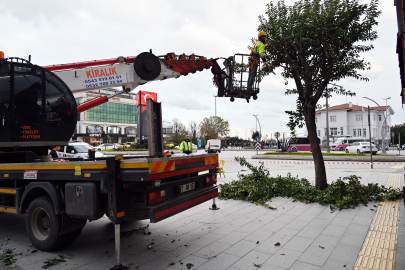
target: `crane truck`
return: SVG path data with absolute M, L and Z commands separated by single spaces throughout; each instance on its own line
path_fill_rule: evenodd
M 73 93 L 111 87 L 122 87 L 122 92 L 128 92 L 145 83 L 183 76 L 210 68 L 214 76 L 214 82 L 218 87 L 218 96 L 236 98 L 257 98 L 258 87 L 248 89 L 240 86 L 233 88 L 232 57 L 225 59 L 226 68 L 220 68 L 216 59 L 208 59 L 202 56 L 169 53 L 162 56 L 155 56 L 150 50 L 137 56 L 41 67 L 19 57 L 4 58 L 4 54 L 0 52 L 0 213 L 26 215 L 25 222 L 28 237 L 37 250 L 48 251 L 72 242 L 80 235 L 87 220 L 96 220 L 106 215 L 115 225 L 116 259 L 115 269 L 121 269 L 120 256 L 120 224 L 124 221 L 148 219 L 153 223 L 158 222 L 206 201 L 213 200 L 212 209 L 216 210 L 215 198 L 218 194 L 216 175 L 218 164 L 217 153 L 180 157 L 165 157 L 163 151 L 161 104 L 148 99 L 149 156 L 133 158 L 118 155 L 95 159 L 94 151 L 89 151 L 89 159 L 70 159 L 65 162 L 53 162 L 48 154 L 49 149 L 56 145 L 67 145 L 76 127 L 77 114 L 104 103 L 115 96 L 101 96 L 77 106 Z

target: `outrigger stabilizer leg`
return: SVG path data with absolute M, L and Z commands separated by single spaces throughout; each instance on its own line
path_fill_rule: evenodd
M 129 268 L 121 264 L 120 244 L 120 224 L 115 224 L 114 222 L 115 236 L 115 249 L 116 265 L 112 268 L 109 269 L 112 270 L 126 270 Z
M 216 206 L 216 201 L 214 196 L 213 201 L 213 203 L 211 208 L 208 209 L 213 210 L 218 210 L 221 209 Z

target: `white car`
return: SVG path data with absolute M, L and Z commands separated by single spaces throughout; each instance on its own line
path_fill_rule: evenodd
M 364 153 L 370 153 L 370 143 L 368 142 L 354 142 L 356 143 L 352 143 L 349 147 L 348 145 L 345 150 L 347 154 L 348 153 L 355 153 L 359 154 Z M 374 156 L 377 153 L 378 149 L 375 144 L 372 143 L 371 145 L 372 145 L 371 151 Z
M 60 150 L 58 152 L 57 150 L 58 157 L 63 158 L 82 158 L 87 159 L 89 158 L 88 154 L 88 150 L 93 148 L 93 147 L 86 143 L 80 142 L 70 142 L 69 141 L 68 146 L 61 146 Z M 100 152 L 96 152 L 94 157 L 99 158 L 104 157 L 104 154 Z
M 97 150 L 106 150 L 115 149 L 114 145 L 110 143 L 103 143 L 105 144 L 101 144 L 95 147 L 93 147 Z

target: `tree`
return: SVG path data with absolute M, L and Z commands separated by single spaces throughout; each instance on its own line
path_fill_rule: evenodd
M 172 137 L 169 141 L 176 145 L 178 145 L 184 140 L 184 136 L 188 133 L 187 132 L 185 125 L 179 120 L 180 119 L 174 118 L 171 123 L 172 127 L 172 131 L 173 133 Z
M 195 144 L 197 144 L 197 137 L 198 127 L 196 121 L 192 120 L 189 125 L 190 127 L 190 132 L 191 142 Z
M 397 125 L 391 126 L 390 131 L 394 133 L 393 143 L 396 144 L 398 144 L 398 133 L 400 133 L 400 141 L 401 145 L 405 144 L 405 123 L 401 124 L 399 124 Z
M 361 43 L 375 40 L 378 36 L 373 28 L 378 24 L 376 18 L 382 13 L 377 10 L 378 0 L 371 0 L 370 4 L 359 5 L 358 0 L 299 0 L 292 6 L 288 6 L 281 0 L 275 5 L 270 2 L 267 6 L 265 15 L 259 16 L 260 23 L 258 30 L 266 31 L 268 44 L 264 53 L 268 64 L 268 69 L 260 74 L 260 79 L 273 72 L 276 68 L 281 67 L 286 86 L 291 78 L 295 81 L 295 88 L 286 90 L 285 95 L 297 95 L 296 111 L 286 111 L 289 116 L 288 126 L 293 134 L 296 126 L 301 127 L 306 125 L 315 165 L 315 185 L 322 189 L 327 188 L 326 173 L 322 153 L 319 146 L 315 121 L 315 110 L 320 97 L 330 97 L 332 93 L 353 96 L 353 92 L 338 87 L 327 87 L 329 83 L 338 81 L 347 77 L 368 81 L 368 78 L 362 76 L 358 71 L 370 69 L 370 63 L 360 58 L 360 54 L 369 51 L 374 47 L 370 44 L 366 45 Z
M 251 137 L 254 141 L 256 138 L 256 137 L 260 136 L 260 132 L 258 131 L 252 131 L 252 136 Z
M 220 117 L 210 116 L 212 117 L 205 118 L 200 122 L 199 126 L 199 130 L 200 136 L 203 140 L 207 140 L 217 138 L 220 136 L 224 136 L 230 133 L 229 124 L 229 122 L 224 120 Z

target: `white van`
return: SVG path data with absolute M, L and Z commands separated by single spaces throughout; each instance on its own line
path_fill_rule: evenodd
M 208 140 L 205 146 L 205 152 L 210 153 L 221 152 L 221 141 L 217 139 L 212 139 Z
M 93 149 L 93 147 L 86 143 L 80 142 L 70 142 L 69 141 L 68 146 L 61 146 L 59 151 L 57 151 L 58 157 L 63 158 L 82 158 L 86 159 L 90 156 L 88 156 L 88 151 L 89 149 Z M 97 151 L 94 156 L 97 158 L 105 157 L 103 153 Z

